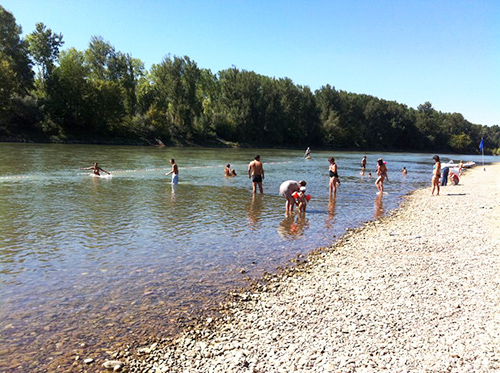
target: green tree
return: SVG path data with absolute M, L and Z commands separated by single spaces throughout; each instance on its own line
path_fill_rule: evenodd
M 64 43 L 62 34 L 53 33 L 51 29 L 47 29 L 43 23 L 37 23 L 35 30 L 27 36 L 27 40 L 31 57 L 35 62 L 39 68 L 41 78 L 44 82 L 48 80 L 53 70 L 59 56 L 60 49 Z
M 12 92 L 19 94 L 25 94 L 33 87 L 33 73 L 31 69 L 31 62 L 28 55 L 28 44 L 19 36 L 23 33 L 21 27 L 16 24 L 14 16 L 0 5 L 0 57 L 3 65 L 4 73 L 6 68 L 13 73 L 3 77 L 2 85 L 7 84 L 4 88 L 8 86 Z M 12 80 L 7 83 L 7 79 Z

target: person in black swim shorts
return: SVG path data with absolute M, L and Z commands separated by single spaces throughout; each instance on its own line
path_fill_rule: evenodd
M 260 161 L 260 157 L 261 156 L 257 155 L 252 162 L 250 162 L 248 169 L 248 174 L 252 181 L 253 192 L 255 195 L 257 186 L 259 187 L 260 193 L 263 193 L 263 189 L 262 182 L 265 176 L 264 177 L 264 172 L 263 165 Z

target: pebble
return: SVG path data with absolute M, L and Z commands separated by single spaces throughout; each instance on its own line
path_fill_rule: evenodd
M 438 372 L 500 371 L 500 357 L 497 351 L 500 320 L 496 315 L 500 305 L 500 249 L 494 238 L 500 235 L 494 218 L 500 211 L 500 165 L 491 165 L 488 172 L 468 171 L 459 186 L 441 187 L 441 197 L 431 197 L 429 187 L 412 193 L 400 208 L 389 216 L 347 232 L 330 248 L 324 248 L 308 256 L 307 260 L 264 279 L 247 291 L 234 293 L 222 310 L 220 318 L 200 320 L 200 325 L 187 330 L 176 339 L 139 349 L 144 354 L 125 358 L 129 372 L 329 372 L 427 371 Z M 491 205 L 493 210 L 476 208 Z
M 108 360 L 103 363 L 103 367 L 106 369 L 117 371 L 121 369 L 124 365 L 124 363 L 120 361 L 116 360 Z

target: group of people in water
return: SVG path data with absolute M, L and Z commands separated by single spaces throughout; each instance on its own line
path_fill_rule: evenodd
M 285 207 L 287 213 L 293 212 L 295 205 L 300 212 L 305 212 L 307 204 L 311 196 L 306 194 L 306 181 L 302 180 L 298 181 L 288 180 L 280 184 L 279 193 L 285 197 L 286 201 Z M 258 189 L 263 194 L 263 181 L 265 177 L 264 168 L 259 155 L 256 155 L 252 161 L 248 164 L 248 176 L 252 182 L 252 190 L 255 195 Z M 338 169 L 335 159 L 332 157 L 328 159 L 329 163 L 329 190 L 330 196 L 335 196 L 340 184 Z M 384 180 L 389 181 L 386 162 L 379 157 L 376 168 L 377 178 L 375 182 L 378 192 L 377 194 L 382 195 L 384 191 Z M 435 164 L 433 169 L 432 186 L 432 196 L 437 189 L 437 196 L 440 190 L 441 165 L 439 155 L 433 157 Z M 174 159 L 170 159 L 171 170 L 164 175 L 172 175 L 172 184 L 177 185 L 179 181 L 179 169 Z M 91 170 L 94 175 L 100 176 L 100 172 L 110 173 L 99 166 L 97 162 L 92 166 L 83 170 Z M 224 177 L 230 177 L 237 176 L 236 170 L 227 164 L 224 169 Z M 364 175 L 366 170 L 367 160 L 366 154 L 361 161 L 361 168 L 360 175 Z M 310 158 L 311 151 L 308 147 L 304 158 Z M 401 171 L 402 175 L 407 175 L 408 170 L 404 166 Z M 447 173 L 442 178 L 444 184 L 448 176 Z M 463 164 L 460 160 L 460 171 Z M 371 177 L 371 171 L 367 175 Z

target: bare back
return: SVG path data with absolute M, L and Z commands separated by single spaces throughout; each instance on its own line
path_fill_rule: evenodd
M 261 162 L 256 160 L 253 160 L 249 165 L 249 171 L 251 175 L 263 175 L 263 166 Z

